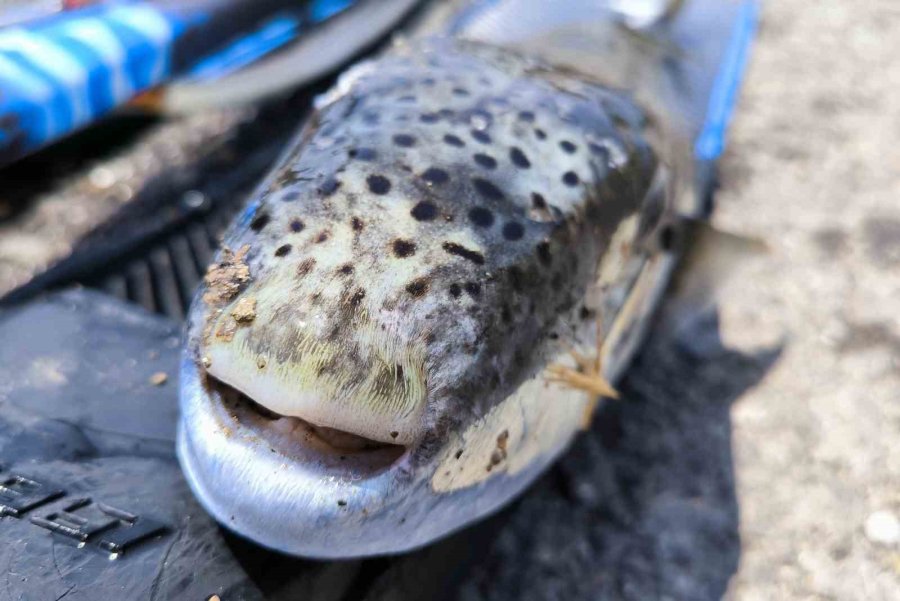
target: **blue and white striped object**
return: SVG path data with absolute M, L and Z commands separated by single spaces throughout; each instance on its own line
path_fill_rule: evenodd
M 140 93 L 183 73 L 174 73 L 173 63 L 185 66 L 182 71 L 196 78 L 210 79 L 239 68 L 292 41 L 307 26 L 323 21 L 356 3 L 352 0 L 317 0 L 305 3 L 294 0 L 235 0 L 219 3 L 200 2 L 166 3 L 166 9 L 149 1 L 127 0 L 102 3 L 39 20 L 0 29 L 0 166 L 86 125 Z M 177 56 L 179 41 L 193 31 L 203 28 L 205 56 Z M 253 15 L 253 20 L 240 24 L 238 38 L 224 34 L 233 24 L 219 29 L 216 24 L 228 20 L 228 9 L 241 16 Z M 214 39 L 218 34 L 231 39 Z
M 90 122 L 138 93 L 163 81 L 170 75 L 171 51 L 174 40 L 191 24 L 173 15 L 168 15 L 147 4 L 103 5 L 78 11 L 76 15 L 61 15 L 47 20 L 34 27 L 14 26 L 0 31 L 0 163 L 44 144 Z

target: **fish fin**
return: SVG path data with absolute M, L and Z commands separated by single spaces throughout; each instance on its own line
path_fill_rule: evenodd
M 598 317 L 597 328 L 596 349 L 591 356 L 583 354 L 573 348 L 569 350 L 569 354 L 575 362 L 577 369 L 556 363 L 550 364 L 547 368 L 547 381 L 561 384 L 570 388 L 583 391 L 589 396 L 582 419 L 581 428 L 586 431 L 590 426 L 592 418 L 601 397 L 618 400 L 621 396 L 605 376 L 604 363 L 604 342 L 602 321 Z
M 714 303 L 720 290 L 752 263 L 771 254 L 770 248 L 763 240 L 715 228 L 706 221 L 682 217 L 676 226 L 661 229 L 660 236 L 662 245 L 683 253 L 681 263 L 673 278 L 670 296 L 670 305 L 682 309 L 690 308 L 692 312 L 705 309 Z

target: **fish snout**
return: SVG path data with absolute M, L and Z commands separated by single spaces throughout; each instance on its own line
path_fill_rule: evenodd
M 422 437 L 428 396 L 424 352 L 406 337 L 365 317 L 344 320 L 339 316 L 297 314 L 299 309 L 260 295 L 255 297 L 251 290 L 237 298 L 210 320 L 206 335 L 200 344 L 201 361 L 207 373 L 213 380 L 236 390 L 258 406 L 280 418 L 293 418 L 304 421 L 321 436 L 343 447 L 385 444 L 410 446 Z

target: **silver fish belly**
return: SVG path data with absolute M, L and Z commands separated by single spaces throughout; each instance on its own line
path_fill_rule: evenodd
M 192 488 L 205 507 L 226 526 L 266 546 L 305 556 L 342 557 L 397 552 L 420 546 L 496 510 L 526 487 L 565 449 L 590 412 L 592 397 L 563 378 L 548 378 L 547 366 L 582 375 L 586 366 L 568 351 L 597 349 L 603 378 L 612 380 L 625 368 L 674 262 L 655 242 L 672 209 L 666 170 L 650 143 L 653 125 L 627 96 L 515 53 L 472 42 L 434 38 L 402 44 L 383 57 L 354 68 L 338 83 L 226 236 L 224 247 L 194 302 L 182 370 L 179 456 Z

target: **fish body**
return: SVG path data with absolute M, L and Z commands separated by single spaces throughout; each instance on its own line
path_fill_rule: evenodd
M 182 368 L 179 456 L 191 486 L 205 507 L 225 525 L 267 546 L 308 557 L 342 557 L 397 552 L 420 546 L 496 510 L 526 487 L 566 448 L 593 407 L 592 384 L 612 381 L 626 368 L 676 262 L 664 234 L 677 220 L 679 178 L 664 142 L 668 133 L 634 96 L 557 60 L 539 44 L 489 44 L 475 36 L 414 37 L 343 75 L 234 224 L 193 306 Z

